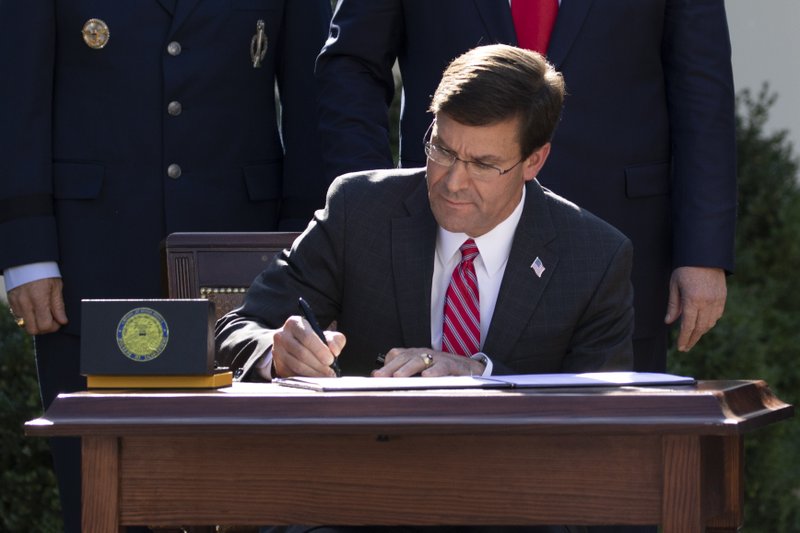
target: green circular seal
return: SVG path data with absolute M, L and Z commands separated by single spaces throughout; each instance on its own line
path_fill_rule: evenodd
M 118 346 L 125 356 L 136 362 L 147 362 L 153 360 L 161 354 L 167 345 L 169 334 L 168 324 L 161 314 L 153 309 L 141 306 L 130 311 L 123 316 L 118 325 L 116 335 Z

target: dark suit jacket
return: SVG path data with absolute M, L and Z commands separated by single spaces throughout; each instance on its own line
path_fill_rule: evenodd
M 297 315 L 297 297 L 307 298 L 323 325 L 336 319 L 339 330 L 347 336 L 347 344 L 339 360 L 345 375 L 368 375 L 374 368 L 376 356 L 395 347 L 430 347 L 430 301 L 437 226 L 429 205 L 423 168 L 353 174 L 336 179 L 329 192 L 327 204 L 292 247 L 258 277 L 248 291 L 243 306 L 219 321 L 217 341 L 224 358 L 259 356 L 272 344 L 270 330 L 281 327 L 289 315 Z M 515 236 L 483 352 L 492 357 L 497 373 L 540 373 L 598 370 L 609 361 L 630 361 L 633 320 L 630 274 L 632 250 L 629 240 L 611 226 L 546 190 L 533 180 L 528 184 L 525 206 Z M 540 279 L 530 267 L 538 256 L 546 268 Z
M 161 294 L 159 242 L 174 231 L 267 231 L 285 227 L 302 228 L 322 202 L 329 182 L 322 175 L 317 142 L 313 62 L 325 38 L 331 12 L 329 0 L 145 0 L 134 2 L 105 2 L 94 0 L 0 2 L 0 116 L 0 269 L 40 261 L 58 261 L 62 273 L 71 333 L 79 332 L 79 298 L 128 298 L 157 297 Z M 107 23 L 111 37 L 104 49 L 92 49 L 82 40 L 82 26 L 92 17 Z M 253 68 L 249 47 L 258 20 L 264 20 L 268 46 L 261 68 Z M 274 89 L 277 79 L 283 107 L 282 121 L 277 120 Z M 167 167 L 174 162 L 183 170 L 178 178 L 168 176 Z M 177 117 L 167 112 L 169 102 L 183 105 Z M 180 54 L 169 54 L 168 43 L 180 44 Z
M 633 240 L 635 251 L 633 279 L 636 295 L 636 338 L 663 336 L 669 271 L 676 266 L 712 266 L 732 270 L 736 196 L 735 173 L 734 104 L 728 33 L 723 0 L 562 0 L 547 56 L 565 76 L 568 95 L 549 159 L 539 176 L 540 183 L 613 224 Z M 321 83 L 321 131 L 327 170 L 332 173 L 393 166 L 388 142 L 386 109 L 394 88 L 390 67 L 398 57 L 403 79 L 404 100 L 401 133 L 401 166 L 415 167 L 424 163 L 422 137 L 432 118 L 426 110 L 447 62 L 478 44 L 517 42 L 507 1 L 503 0 L 341 0 L 332 21 L 331 36 L 317 62 L 317 75 Z M 659 362 L 643 362 L 642 370 L 663 370 L 663 353 Z

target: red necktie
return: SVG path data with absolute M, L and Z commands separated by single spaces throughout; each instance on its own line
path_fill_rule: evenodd
M 512 0 L 511 5 L 512 15 L 518 41 L 520 47 L 546 54 L 548 45 L 558 10 L 558 0 Z
M 449 353 L 469 356 L 479 352 L 480 346 L 480 321 L 479 298 L 477 279 L 473 262 L 479 252 L 473 239 L 467 239 L 460 248 L 462 257 L 460 262 L 453 271 L 452 278 L 446 293 L 445 301 L 443 331 L 442 350 Z

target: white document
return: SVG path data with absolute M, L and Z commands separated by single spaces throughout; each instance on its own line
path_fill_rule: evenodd
M 600 372 L 596 373 L 566 374 L 534 374 L 491 376 L 485 377 L 473 376 L 425 377 L 395 378 L 367 377 L 314 378 L 308 377 L 276 378 L 273 382 L 283 386 L 308 389 L 327 392 L 336 391 L 412 390 L 427 389 L 465 389 L 472 388 L 495 389 L 530 388 L 552 388 L 602 386 L 606 387 L 627 386 L 689 385 L 696 383 L 695 378 L 659 373 L 625 372 Z

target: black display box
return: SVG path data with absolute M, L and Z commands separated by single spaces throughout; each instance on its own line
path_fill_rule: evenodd
M 145 300 L 82 300 L 81 355 L 81 375 L 128 375 L 132 376 L 155 375 L 209 375 L 214 373 L 214 303 L 204 299 L 164 300 L 149 299 Z

